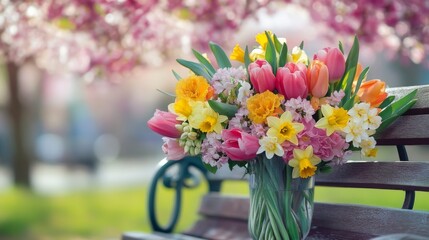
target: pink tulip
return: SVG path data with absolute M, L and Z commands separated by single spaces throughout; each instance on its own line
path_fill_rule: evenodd
M 254 62 L 250 64 L 248 68 L 251 82 L 255 91 L 259 93 L 265 92 L 266 90 L 273 91 L 275 87 L 275 79 L 276 79 L 273 73 L 271 65 L 265 60 L 261 60 L 259 59 Z
M 329 72 L 328 67 L 322 62 L 316 60 L 312 62 L 307 71 L 307 83 L 309 92 L 312 96 L 317 98 L 321 98 L 325 96 L 328 90 L 329 86 Z
M 258 138 L 243 131 L 237 128 L 232 129 L 227 129 L 222 131 L 222 138 L 224 141 L 222 144 L 222 149 L 231 160 L 241 161 L 244 160 L 248 160 L 252 159 L 256 157 L 256 153 L 259 148 L 259 142 Z
M 180 146 L 179 143 L 178 139 L 176 139 L 166 137 L 161 138 L 163 139 L 164 143 L 162 147 L 163 152 L 167 155 L 167 160 L 179 160 L 185 157 L 187 155 L 186 154 L 183 147 Z
M 338 48 L 325 48 L 322 50 L 318 51 L 318 53 L 314 55 L 314 60 L 318 60 L 324 62 L 326 65 L 329 71 L 329 79 L 330 83 L 338 81 L 341 78 L 344 73 L 345 69 L 345 58 L 344 56 Z
M 305 65 L 301 63 L 297 63 L 289 62 L 283 67 L 278 68 L 276 78 L 276 88 L 281 94 L 285 96 L 286 99 L 296 98 L 300 97 L 302 98 L 306 98 L 308 93 L 307 83 L 306 76 L 307 69 Z
M 148 121 L 148 127 L 153 131 L 161 135 L 172 138 L 179 138 L 181 134 L 181 132 L 176 128 L 176 124 L 180 124 L 182 123 L 175 118 L 179 117 L 174 113 L 161 111 L 157 109 L 155 112 L 154 116 Z

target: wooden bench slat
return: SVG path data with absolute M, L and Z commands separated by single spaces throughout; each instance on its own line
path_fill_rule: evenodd
M 203 197 L 202 202 L 200 206 L 199 213 L 204 216 L 211 217 L 218 217 L 230 219 L 241 220 L 247 221 L 249 212 L 249 197 L 240 196 L 222 195 L 218 193 L 208 193 Z
M 312 226 L 312 227 L 309 234 L 306 239 L 307 240 L 342 240 L 371 239 L 378 236 L 379 235 L 370 234 L 366 233 L 362 233 L 347 231 L 328 228 L 317 226 Z
M 429 162 L 349 162 L 343 165 L 334 167 L 331 173 L 327 174 L 319 174 L 316 178 L 316 184 L 320 186 L 350 187 L 361 188 L 395 189 L 404 190 L 429 191 Z
M 335 229 L 356 232 L 364 232 L 369 234 L 382 235 L 397 233 L 404 233 L 415 234 L 423 236 L 429 236 L 429 212 L 410 210 L 385 208 L 355 205 L 316 203 L 313 218 L 313 225 L 327 228 L 335 226 Z M 426 228 L 421 226 L 427 226 Z
M 216 218 L 205 218 L 197 221 L 188 231 L 184 232 L 185 234 L 196 237 L 207 239 L 226 239 L 230 240 L 234 239 L 247 240 L 251 240 L 248 230 L 247 220 L 239 220 Z
M 388 88 L 386 91 L 391 95 L 395 95 L 397 100 L 398 99 L 403 96 L 404 96 L 410 92 L 415 89 L 418 89 L 416 98 L 418 99 L 418 100 L 410 110 L 405 113 L 405 115 L 416 115 L 429 114 L 429 85 L 421 85 L 419 86 L 402 87 L 392 88 Z
M 429 145 L 429 115 L 407 115 L 400 117 L 391 125 L 377 137 L 377 145 Z

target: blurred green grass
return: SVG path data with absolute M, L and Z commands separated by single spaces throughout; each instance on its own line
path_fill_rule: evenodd
M 95 189 L 59 195 L 40 195 L 21 189 L 13 189 L 0 193 L 0 239 L 14 240 L 27 239 L 43 240 L 54 239 L 62 240 L 99 239 L 118 239 L 123 231 L 150 231 L 147 209 L 147 186 L 122 189 Z M 339 189 L 319 187 L 316 190 L 316 201 L 347 203 L 359 203 L 377 206 L 401 207 L 404 193 L 399 191 L 387 191 L 360 189 Z M 182 214 L 176 231 L 181 231 L 189 227 L 199 217 L 196 213 L 202 196 L 207 190 L 207 185 L 203 184 L 194 189 L 186 189 L 183 194 L 182 209 Z M 161 224 L 167 224 L 174 202 L 174 191 L 163 188 L 157 192 L 157 211 Z M 225 183 L 221 191 L 226 194 L 248 194 L 248 187 L 246 182 L 231 182 Z M 415 209 L 429 211 L 429 193 L 417 192 Z

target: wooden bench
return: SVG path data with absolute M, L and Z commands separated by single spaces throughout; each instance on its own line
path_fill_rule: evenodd
M 376 162 L 356 162 L 350 161 L 343 165 L 334 169 L 332 173 L 326 174 L 319 174 L 316 178 L 317 186 L 386 189 L 405 191 L 405 196 L 402 208 L 394 208 L 378 207 L 350 204 L 315 203 L 315 207 L 311 231 L 307 239 L 328 239 L 332 240 L 363 239 L 370 239 L 381 236 L 386 236 L 380 239 L 429 239 L 429 212 L 412 210 L 415 198 L 415 191 L 424 191 L 429 192 L 429 156 L 422 161 L 408 161 L 405 145 L 429 145 L 429 85 L 403 88 L 393 88 L 388 91 L 396 96 L 400 96 L 415 88 L 419 88 L 418 95 L 418 100 L 414 107 L 401 117 L 381 135 L 377 139 L 378 145 L 392 145 L 397 147 L 400 161 Z M 249 197 L 242 197 L 223 195 L 219 193 L 222 183 L 226 180 L 243 180 L 243 172 L 236 170 L 232 172 L 223 170 L 214 175 L 207 173 L 197 158 L 186 158 L 180 161 L 163 161 L 154 177 L 149 196 L 149 214 L 154 234 L 132 233 L 126 233 L 122 235 L 122 240 L 164 239 L 250 239 L 247 227 L 249 204 Z M 180 213 L 181 191 L 183 187 L 192 187 L 200 183 L 198 178 L 188 169 L 192 166 L 203 172 L 209 183 L 209 193 L 203 197 L 199 211 L 201 218 L 189 229 L 181 234 L 167 235 L 172 232 Z M 176 208 L 170 222 L 167 226 L 160 226 L 157 220 L 155 212 L 155 203 L 156 184 L 159 179 L 163 180 L 165 186 L 176 189 Z M 178 165 L 179 176 L 166 175 L 168 168 Z

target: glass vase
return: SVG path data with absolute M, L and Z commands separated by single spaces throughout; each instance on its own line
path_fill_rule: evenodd
M 287 165 L 281 157 L 274 156 L 272 159 L 267 159 L 265 155 L 259 155 L 249 163 L 250 208 L 248 225 L 250 234 L 253 239 L 278 239 L 289 240 L 305 239 L 310 230 L 314 203 L 314 177 L 304 179 L 300 178 L 292 179 L 292 172 L 293 168 Z

